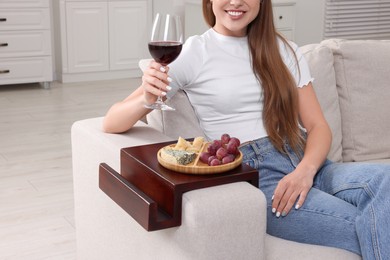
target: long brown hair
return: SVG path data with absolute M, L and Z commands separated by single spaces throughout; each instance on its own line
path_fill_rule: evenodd
M 257 78 L 261 84 L 263 91 L 264 102 L 263 107 L 263 123 L 269 137 L 275 148 L 281 152 L 285 152 L 284 145 L 284 141 L 287 141 L 296 152 L 304 147 L 304 140 L 299 129 L 298 94 L 297 87 L 294 79 L 289 70 L 283 61 L 279 51 L 278 38 L 282 40 L 287 47 L 294 53 L 287 41 L 276 31 L 273 19 L 272 3 L 271 0 L 261 0 L 260 12 L 257 16 L 248 26 L 247 33 L 249 46 L 252 58 L 252 67 Z M 203 14 L 206 21 L 211 28 L 215 25 L 216 19 L 212 9 L 212 3 L 208 0 L 203 0 Z

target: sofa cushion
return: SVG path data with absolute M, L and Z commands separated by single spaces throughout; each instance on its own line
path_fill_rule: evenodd
M 334 54 L 336 78 L 341 112 L 343 140 L 342 142 L 343 150 L 343 161 L 362 161 L 384 159 L 390 158 L 390 135 L 388 134 L 390 129 L 390 85 L 389 81 L 390 69 L 390 41 L 358 40 L 352 41 L 332 39 L 324 41 L 321 43 L 331 48 Z
M 328 159 L 339 162 L 342 161 L 342 146 L 341 144 L 342 140 L 341 121 L 340 109 L 338 101 L 338 95 L 336 87 L 336 82 L 335 73 L 333 65 L 334 61 L 332 52 L 328 47 L 318 44 L 309 44 L 311 45 L 306 45 L 300 48 L 309 65 L 312 76 L 314 79 L 313 83 L 312 83 L 325 117 L 331 129 L 333 138 L 332 139 L 332 145 L 328 155 Z
M 265 246 L 266 251 L 265 254 L 267 260 L 278 260 L 282 259 L 297 260 L 327 260 L 331 259 L 333 260 L 337 259 L 348 260 L 363 260 L 360 256 L 349 251 L 333 247 L 329 247 L 295 242 L 271 236 L 266 233 Z
M 177 138 L 180 136 L 184 138 L 192 138 L 198 136 L 205 136 L 200 126 L 197 118 L 193 108 L 190 103 L 184 91 L 180 90 L 175 93 L 174 98 L 170 99 L 167 103 L 176 109 L 175 111 L 165 111 L 155 110 L 147 115 L 147 121 L 149 125 L 164 133 L 166 135 L 173 138 Z

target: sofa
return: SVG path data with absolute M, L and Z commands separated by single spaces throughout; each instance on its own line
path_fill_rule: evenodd
M 266 215 L 267 205 L 263 192 L 246 182 L 239 182 L 190 191 L 183 194 L 182 205 L 182 222 L 180 226 L 156 231 L 148 232 L 99 188 L 99 164 L 105 162 L 119 173 L 121 148 L 175 140 L 180 136 L 187 138 L 203 135 L 193 110 L 184 92 L 178 92 L 170 102 L 178 110 L 174 112 L 154 111 L 148 115 L 147 119 L 139 122 L 127 132 L 122 134 L 104 134 L 101 129 L 102 117 L 82 120 L 74 123 L 71 130 L 74 187 L 75 218 L 78 259 L 86 260 L 91 259 L 181 259 L 224 259 L 260 259 L 275 260 L 284 259 L 296 260 L 330 259 L 335 260 L 362 259 L 358 255 L 341 249 L 293 242 L 271 236 L 266 233 Z M 301 51 L 306 58 L 314 78 L 313 85 L 326 118 L 331 128 L 333 136 L 332 146 L 327 158 L 339 162 L 355 162 L 360 161 L 390 163 L 390 110 L 390 41 L 329 39 L 319 43 L 302 46 Z

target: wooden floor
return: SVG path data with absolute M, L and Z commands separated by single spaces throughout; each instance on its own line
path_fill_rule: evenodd
M 78 120 L 99 116 L 103 116 L 111 104 L 124 98 L 139 85 L 139 79 L 122 80 L 67 84 L 53 83 L 50 89 L 44 89 L 38 84 L 0 86 L 0 260 L 67 259 L 76 259 L 76 251 L 74 217 L 70 130 L 72 123 Z

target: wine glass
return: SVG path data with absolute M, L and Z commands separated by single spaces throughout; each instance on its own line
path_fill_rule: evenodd
M 179 55 L 182 49 L 183 39 L 182 27 L 181 24 L 180 17 L 176 15 L 172 15 L 168 14 L 164 15 L 157 13 L 154 20 L 152 29 L 151 34 L 150 42 L 148 44 L 149 51 L 154 60 L 159 63 L 163 66 L 166 66 L 175 60 Z M 176 110 L 163 102 L 161 95 L 159 96 L 155 103 L 145 106 L 150 109 L 169 110 Z

